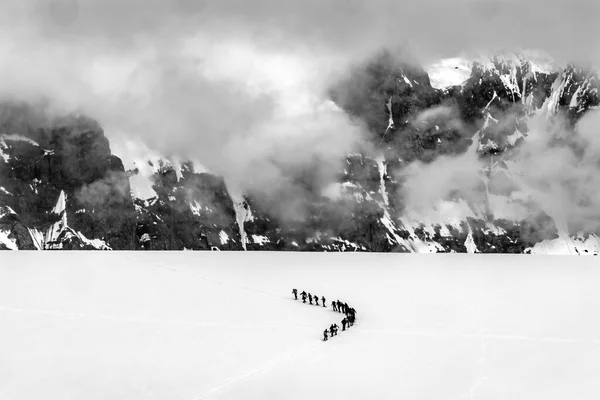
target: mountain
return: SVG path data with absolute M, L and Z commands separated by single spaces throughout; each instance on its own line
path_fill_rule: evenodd
M 330 96 L 336 107 L 369 127 L 371 150 L 347 154 L 345 168 L 339 171 L 337 182 L 324 188 L 313 183 L 309 171 L 297 177 L 309 198 L 301 218 L 285 218 L 259 193 L 232 194 L 223 178 L 211 173 L 197 162 L 169 159 L 150 153 L 137 160 L 122 160 L 111 152 L 109 142 L 99 124 L 84 116 L 46 117 L 39 106 L 9 103 L 2 105 L 0 119 L 0 249 L 138 249 L 342 251 L 599 254 L 600 238 L 592 228 L 570 233 L 567 223 L 557 213 L 532 201 L 532 196 L 522 184 L 516 191 L 524 150 L 532 142 L 531 129 L 538 120 L 557 121 L 545 139 L 571 146 L 570 136 L 581 118 L 599 105 L 597 71 L 571 66 L 560 68 L 526 55 L 498 55 L 474 60 L 446 59 L 426 69 L 398 60 L 386 52 L 358 67 L 331 87 Z M 407 189 L 411 183 L 408 172 L 417 167 L 427 179 L 418 182 L 419 189 L 448 185 L 448 195 L 425 209 L 416 209 Z M 462 176 L 443 173 L 459 167 L 474 180 L 467 193 L 452 188 L 462 186 Z M 429 171 L 445 163 L 450 167 L 434 174 Z

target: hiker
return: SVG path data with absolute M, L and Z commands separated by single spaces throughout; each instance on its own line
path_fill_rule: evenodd
M 307 294 L 304 290 L 301 294 L 303 301 L 303 303 L 306 303 Z
M 316 294 L 314 297 L 315 303 L 318 307 L 319 305 L 318 303 L 319 299 L 317 295 Z
M 327 341 L 328 337 L 328 331 L 326 328 L 323 333 L 324 337 L 324 339 L 322 340 Z
M 297 289 L 293 289 L 292 292 L 295 297 L 295 300 L 298 300 L 298 296 Z
M 355 315 L 354 310 L 353 308 L 349 308 L 347 311 L 347 316 L 353 319 L 354 319 Z
M 337 306 L 337 305 L 336 301 L 332 301 L 332 305 L 333 311 L 337 312 L 338 311 Z
M 322 298 L 322 307 L 326 307 L 326 299 L 323 295 Z
M 349 307 L 347 303 L 344 303 L 343 307 L 344 309 L 344 313 L 348 314 L 346 313 L 348 313 L 350 308 Z
M 309 297 L 309 301 L 310 305 L 312 305 L 313 299 L 313 297 L 309 292 L 308 297 Z
M 336 336 L 338 333 L 339 326 L 338 326 L 336 322 L 333 326 L 334 328 L 334 332 Z
M 346 318 L 345 318 L 341 321 L 342 325 L 342 331 L 345 331 L 346 329 L 346 325 L 348 322 Z
M 343 308 L 343 303 L 338 300 L 337 303 L 338 310 L 341 314 L 343 311 L 342 306 Z
M 333 337 L 335 333 L 335 329 L 333 324 L 332 323 L 329 329 L 330 333 L 330 336 Z

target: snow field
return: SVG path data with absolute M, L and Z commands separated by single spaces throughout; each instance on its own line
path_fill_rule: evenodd
M 0 397 L 4 399 L 271 399 L 502 399 L 563 398 L 597 399 L 600 392 L 600 324 L 595 316 L 600 305 L 597 284 L 600 272 L 590 258 L 576 259 L 577 264 L 564 257 L 287 254 L 252 254 L 177 252 L 98 252 L 6 253 L 0 254 Z M 330 301 L 339 298 L 357 309 L 357 325 L 323 343 L 321 331 L 344 316 L 331 310 Z M 327 309 L 292 300 L 291 288 L 327 297 Z

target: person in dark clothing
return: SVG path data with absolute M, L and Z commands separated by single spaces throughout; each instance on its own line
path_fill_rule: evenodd
M 326 307 L 326 299 L 323 295 L 322 297 L 322 306 L 325 307 Z
M 330 333 L 330 336 L 333 337 L 335 333 L 335 329 L 333 324 L 332 324 L 329 329 Z
M 319 300 L 319 299 L 317 295 L 314 295 L 315 305 L 319 306 L 318 302 Z
M 295 300 L 298 300 L 298 296 L 297 289 L 293 289 L 292 292 L 295 297 Z
M 349 307 L 347 303 L 344 303 L 343 307 L 344 309 L 344 313 L 348 314 L 346 313 L 348 313 L 350 308 Z
M 337 335 L 338 333 L 339 326 L 338 326 L 336 322 L 333 326 L 334 328 L 334 334 Z
M 306 303 L 307 294 L 304 290 L 301 294 L 303 301 L 303 303 Z
M 328 331 L 326 328 L 323 333 L 324 337 L 324 339 L 322 340 L 327 341 L 328 339 Z
M 346 326 L 348 322 L 346 318 L 345 318 L 341 321 L 342 325 L 342 331 L 345 331 L 346 330 Z
M 342 303 L 338 300 L 337 299 L 337 304 L 338 312 L 340 312 L 341 314 L 342 310 Z
M 331 305 L 332 304 L 333 311 L 337 312 L 337 310 L 338 312 L 337 305 L 336 301 L 332 301 Z
M 312 306 L 313 299 L 313 296 L 309 293 L 308 295 L 309 301 L 309 302 Z

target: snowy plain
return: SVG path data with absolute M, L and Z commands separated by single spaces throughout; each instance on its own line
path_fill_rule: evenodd
M 189 400 L 212 399 L 429 399 L 434 400 L 461 399 L 600 399 L 600 267 L 595 257 L 498 256 L 448 255 L 150 252 L 4 252 L 0 254 L 0 400 L 59 399 L 174 399 Z M 340 323 L 341 315 L 328 308 L 306 305 L 292 299 L 292 287 L 332 299 L 344 300 L 357 309 L 357 325 L 324 343 L 321 331 L 334 322 Z

